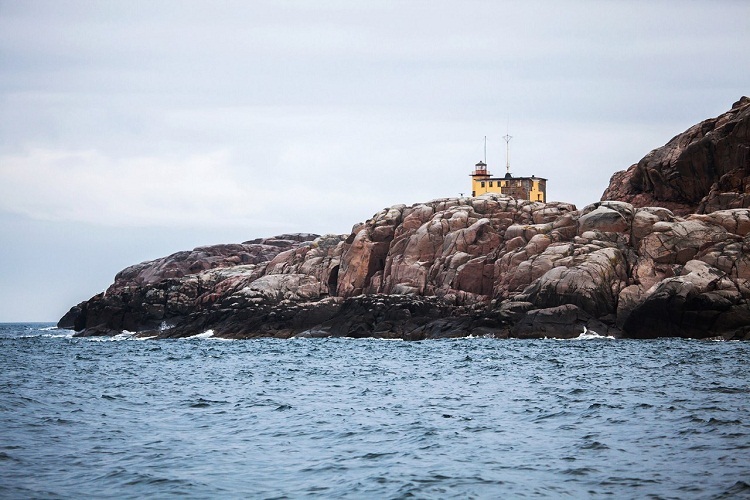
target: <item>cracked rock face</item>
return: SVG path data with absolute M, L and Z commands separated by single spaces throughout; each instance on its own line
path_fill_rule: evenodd
M 118 273 L 108 290 L 72 308 L 58 325 L 76 329 L 79 335 L 107 335 L 126 330 L 145 336 L 184 337 L 210 330 L 221 337 L 370 336 L 415 340 L 466 335 L 504 337 L 576 337 L 586 329 L 605 335 L 645 338 L 667 336 L 701 338 L 750 339 L 750 208 L 744 205 L 744 184 L 725 184 L 742 188 L 732 200 L 723 192 L 716 196 L 726 175 L 750 169 L 746 152 L 750 100 L 742 99 L 729 113 L 695 126 L 616 177 L 606 194 L 615 197 L 577 210 L 571 204 L 530 202 L 489 193 L 475 198 L 449 198 L 383 209 L 345 235 L 285 235 L 238 244 L 201 247 L 130 267 Z

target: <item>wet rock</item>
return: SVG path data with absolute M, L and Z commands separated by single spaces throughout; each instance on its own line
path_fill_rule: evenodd
M 557 338 L 566 339 L 579 337 L 585 331 L 591 331 L 603 336 L 608 336 L 617 332 L 602 322 L 596 320 L 577 306 L 570 304 L 542 309 L 531 310 L 511 329 L 511 336 L 519 338 Z
M 80 323 L 80 320 L 85 317 L 85 309 L 88 301 L 84 301 L 74 306 L 58 321 L 56 327 L 62 329 L 81 330 L 86 326 Z

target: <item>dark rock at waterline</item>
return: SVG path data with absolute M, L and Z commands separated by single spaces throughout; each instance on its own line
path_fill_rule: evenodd
M 83 312 L 86 302 L 81 302 L 81 303 L 73 307 L 58 321 L 57 326 L 58 328 L 75 330 L 82 330 L 85 326 L 83 323 L 76 323 L 86 317 Z
M 61 319 L 60 326 L 77 329 L 78 335 L 107 335 L 126 330 L 160 338 L 190 336 L 209 330 L 226 338 L 331 336 L 398 338 L 410 340 L 464 336 L 572 338 L 587 330 L 606 335 L 645 338 L 665 336 L 737 339 L 750 339 L 750 212 L 744 201 L 746 183 L 727 180 L 726 175 L 742 176 L 748 160 L 747 116 L 750 102 L 743 98 L 730 112 L 692 128 L 629 170 L 620 191 L 611 185 L 607 195 L 617 198 L 598 202 L 578 210 L 571 204 L 534 202 L 490 194 L 474 198 L 446 198 L 409 206 L 398 205 L 381 210 L 368 221 L 355 225 L 349 235 L 287 235 L 237 244 L 201 247 L 130 267 L 119 273 L 108 290 L 73 308 Z M 692 157 L 695 140 L 710 152 L 710 169 Z M 738 189 L 711 197 L 722 185 Z M 649 178 L 637 193 L 639 175 Z M 649 200 L 657 206 L 639 206 Z
M 576 305 L 570 304 L 566 304 L 554 307 L 529 311 L 513 328 L 511 333 L 513 337 L 522 338 L 535 338 L 544 337 L 565 339 L 578 337 L 585 332 L 602 336 L 618 336 L 622 333 L 618 329 L 610 327 L 603 322 L 594 318 Z

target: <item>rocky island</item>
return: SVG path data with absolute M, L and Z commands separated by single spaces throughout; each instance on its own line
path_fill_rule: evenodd
M 500 338 L 577 337 L 585 329 L 616 337 L 651 338 L 667 336 L 750 340 L 750 101 L 745 96 L 726 113 L 693 126 L 624 171 L 614 174 L 600 201 L 578 210 L 572 204 L 532 202 L 490 193 L 475 197 L 449 198 L 383 209 L 366 222 L 356 224 L 349 235 L 294 234 L 225 245 L 205 246 L 132 266 L 119 272 L 109 289 L 74 307 L 57 324 L 62 328 L 73 328 L 79 336 L 112 335 L 126 330 L 145 337 L 170 338 L 191 336 L 211 330 L 215 336 L 230 338 L 275 337 L 377 337 L 413 340 L 474 335 Z

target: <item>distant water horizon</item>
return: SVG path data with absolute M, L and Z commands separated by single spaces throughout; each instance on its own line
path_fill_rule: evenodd
M 749 343 L 676 339 L 614 340 L 591 335 L 574 340 L 450 339 L 411 342 L 370 339 L 262 339 L 227 341 L 204 335 L 188 339 L 139 341 L 130 336 L 74 338 L 72 331 L 54 329 L 54 323 L 0 323 L 0 498 L 157 497 L 236 497 L 401 498 L 594 497 L 609 495 L 618 498 L 750 498 Z

